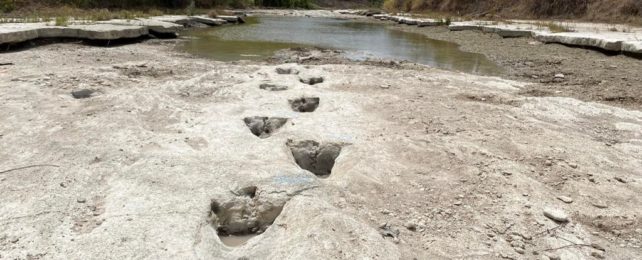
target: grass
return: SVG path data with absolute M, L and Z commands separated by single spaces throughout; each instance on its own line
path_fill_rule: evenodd
M 68 26 L 69 21 L 69 17 L 65 16 L 55 17 L 55 25 L 58 26 Z
M 540 22 L 535 25 L 539 28 L 548 28 L 551 32 L 555 33 L 568 32 L 572 32 L 576 31 L 569 26 L 562 24 L 554 22 Z
M 57 8 L 44 8 L 33 11 L 18 11 L 6 14 L 0 14 L 0 23 L 7 23 L 18 22 L 22 23 L 29 22 L 58 21 L 59 19 L 61 23 L 68 22 L 72 17 L 74 20 L 93 21 L 101 21 L 115 19 L 125 19 L 129 20 L 137 18 L 144 18 L 152 16 L 157 16 L 165 14 L 166 12 L 155 9 L 145 10 L 146 11 L 134 10 L 120 10 L 98 9 L 83 9 L 68 7 L 61 7 Z M 181 12 L 181 10 L 177 10 L 176 12 Z M 63 21 L 65 17 L 67 21 Z

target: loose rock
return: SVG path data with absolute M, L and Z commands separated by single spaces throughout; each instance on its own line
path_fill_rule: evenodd
M 566 203 L 572 203 L 573 201 L 574 200 L 570 197 L 564 196 L 559 196 L 556 198 Z
M 545 208 L 543 212 L 544 216 L 548 217 L 548 218 L 553 220 L 557 222 L 562 222 L 564 223 L 569 221 L 568 215 L 563 211 L 559 209 L 549 208 Z
M 95 91 L 94 90 L 86 89 L 82 89 L 80 90 L 72 91 L 71 93 L 74 98 L 79 99 L 90 98 Z

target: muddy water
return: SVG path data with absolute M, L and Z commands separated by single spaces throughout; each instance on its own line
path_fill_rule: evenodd
M 357 21 L 326 18 L 288 17 L 250 17 L 248 24 L 236 26 L 225 26 L 188 31 L 186 36 L 192 37 L 182 48 L 191 53 L 212 58 L 217 60 L 228 61 L 247 59 L 254 60 L 263 59 L 270 56 L 276 51 L 284 48 L 313 46 L 346 50 L 348 57 L 359 60 L 370 58 L 377 58 L 405 60 L 447 69 L 477 74 L 490 75 L 496 75 L 500 73 L 500 68 L 487 59 L 483 55 L 465 52 L 460 50 L 457 45 L 449 42 L 430 39 L 420 34 L 392 30 L 383 25 Z

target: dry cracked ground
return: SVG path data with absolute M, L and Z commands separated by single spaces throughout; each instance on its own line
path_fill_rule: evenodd
M 495 78 L 470 75 L 409 64 L 397 65 L 354 63 L 305 65 L 258 62 L 218 62 L 193 57 L 173 50 L 174 43 L 153 41 L 107 48 L 70 44 L 52 44 L 0 56 L 15 65 L 0 67 L 0 259 L 642 259 L 642 112 L 563 97 L 529 97 L 518 94 L 529 84 Z

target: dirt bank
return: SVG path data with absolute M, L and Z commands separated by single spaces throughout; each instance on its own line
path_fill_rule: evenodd
M 462 50 L 483 54 L 506 70 L 506 78 L 544 84 L 536 84 L 521 90 L 522 94 L 529 96 L 553 96 L 572 97 L 587 101 L 596 101 L 608 104 L 637 109 L 642 108 L 642 62 L 638 59 L 620 55 L 607 54 L 594 50 L 571 47 L 557 44 L 542 44 L 532 39 L 526 38 L 502 38 L 496 34 L 473 31 L 461 31 L 453 32 L 444 27 L 421 27 L 398 25 L 382 22 L 395 29 L 411 32 L 421 33 L 430 38 L 454 42 L 460 45 Z M 555 78 L 556 74 L 564 74 L 563 78 Z
M 216 62 L 175 52 L 175 41 L 152 41 L 108 48 L 58 43 L 0 56 L 15 65 L 0 66 L 0 187 L 0 258 L 15 259 L 380 259 L 540 259 L 544 256 L 554 259 L 632 259 L 642 254 L 642 207 L 642 112 L 561 97 L 530 97 L 519 94 L 530 88 L 526 83 L 439 70 L 416 65 L 396 64 L 325 64 L 309 65 L 251 62 Z M 226 247 L 216 234 L 262 233 L 239 247 Z M 292 60 L 310 59 L 310 54 L 324 56 L 324 52 L 291 52 Z

